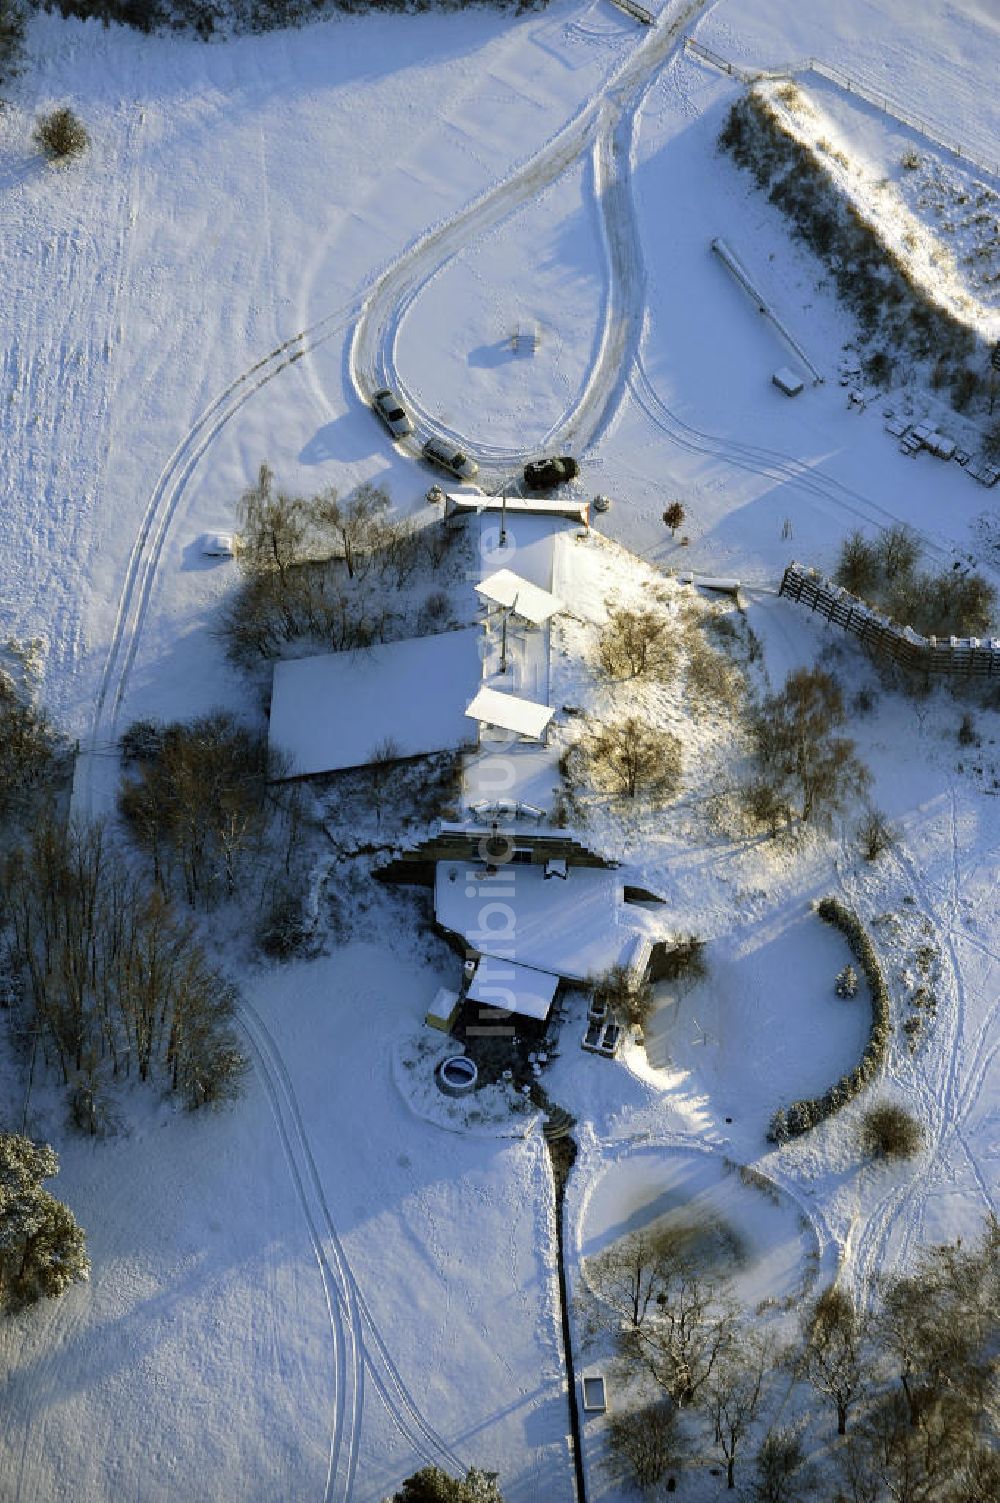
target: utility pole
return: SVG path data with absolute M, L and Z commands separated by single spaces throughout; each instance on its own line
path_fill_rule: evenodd
M 507 670 L 507 625 L 509 616 L 516 607 L 518 597 L 515 593 L 511 606 L 503 610 L 502 623 L 501 656 L 500 667 L 500 673 L 505 674 Z

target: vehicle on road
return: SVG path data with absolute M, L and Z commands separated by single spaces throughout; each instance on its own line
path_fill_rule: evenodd
M 412 434 L 414 430 L 412 422 L 396 395 L 387 387 L 374 392 L 372 399 L 372 407 L 394 438 L 401 438 Z
M 553 456 L 530 462 L 524 466 L 523 474 L 525 485 L 535 491 L 549 491 L 577 476 L 579 468 L 575 458 L 565 456 Z
M 461 451 L 456 449 L 452 443 L 438 437 L 431 437 L 423 444 L 422 453 L 425 460 L 462 480 L 472 480 L 478 473 L 478 464 Z

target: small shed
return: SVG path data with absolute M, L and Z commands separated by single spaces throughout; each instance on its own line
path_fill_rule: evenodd
M 425 1016 L 425 1024 L 445 1033 L 450 1032 L 460 1007 L 460 997 L 458 993 L 442 986 L 437 992 Z
M 607 1409 L 607 1396 L 605 1376 L 599 1372 L 583 1375 L 582 1382 L 583 1411 L 590 1413 L 604 1413 Z
M 802 392 L 804 385 L 803 380 L 795 370 L 786 366 L 780 368 L 772 374 L 772 383 L 787 396 L 794 397 Z
M 222 532 L 204 533 L 201 542 L 201 552 L 204 557 L 229 559 L 235 556 L 235 540 L 233 534 Z

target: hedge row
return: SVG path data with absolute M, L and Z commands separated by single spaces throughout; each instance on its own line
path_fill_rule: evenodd
M 817 906 L 817 913 L 824 920 L 842 931 L 867 981 L 871 999 L 872 1016 L 868 1041 L 859 1063 L 819 1097 L 794 1102 L 787 1108 L 779 1108 L 772 1116 L 767 1135 L 768 1141 L 778 1144 L 807 1132 L 855 1098 L 885 1063 L 891 1035 L 889 991 L 871 940 L 856 914 L 834 897 L 825 897 Z
M 803 239 L 827 266 L 840 294 L 859 320 L 869 352 L 863 363 L 867 377 L 876 384 L 886 385 L 894 378 L 890 350 L 937 361 L 937 381 L 950 387 L 951 404 L 958 410 L 986 402 L 987 384 L 981 372 L 966 363 L 977 351 L 976 334 L 947 309 L 937 304 L 896 251 L 884 242 L 878 231 L 839 190 L 830 175 L 821 147 L 811 148 L 791 134 L 769 100 L 752 89 L 733 105 L 719 138 L 719 146 L 730 153 L 738 165 L 750 171 L 763 192 L 792 222 Z

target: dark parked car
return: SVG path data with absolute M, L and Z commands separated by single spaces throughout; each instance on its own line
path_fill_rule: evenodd
M 554 456 L 527 463 L 523 472 L 525 485 L 533 491 L 549 491 L 561 484 L 576 477 L 579 471 L 578 463 L 570 456 Z
M 375 392 L 372 399 L 373 409 L 385 424 L 394 438 L 400 438 L 413 434 L 413 424 L 394 393 L 386 387 Z

